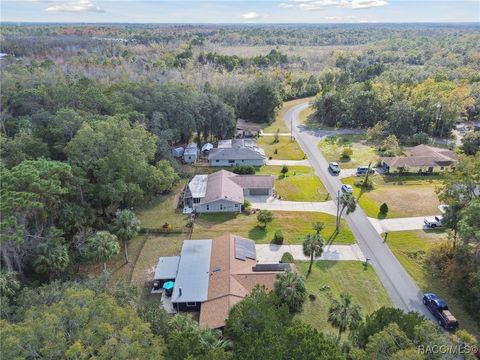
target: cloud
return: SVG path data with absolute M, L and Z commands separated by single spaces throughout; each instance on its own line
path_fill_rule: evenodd
M 389 5 L 387 0 L 290 0 L 290 3 L 280 3 L 278 7 L 284 8 L 297 7 L 304 10 L 313 11 L 322 10 L 328 7 L 344 8 L 355 9 L 364 9 Z
M 254 20 L 259 19 L 265 17 L 257 13 L 252 11 L 253 12 L 248 12 L 241 15 L 241 17 L 245 20 Z
M 105 12 L 104 10 L 94 4 L 93 4 L 91 0 L 77 0 L 75 1 L 58 3 L 50 6 L 46 8 L 46 11 L 53 12 L 71 12 L 76 13 L 91 12 L 95 12 L 100 13 Z
M 353 20 L 357 18 L 354 16 L 325 16 L 324 19 L 327 20 L 332 21 L 336 21 Z

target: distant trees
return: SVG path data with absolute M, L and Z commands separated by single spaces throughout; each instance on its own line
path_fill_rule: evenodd
M 253 80 L 243 89 L 238 101 L 238 108 L 240 117 L 256 122 L 261 123 L 265 122 L 270 124 L 274 119 L 276 114 L 282 103 L 280 84 L 273 79 L 262 76 Z
M 462 148 L 465 154 L 468 155 L 475 155 L 480 149 L 480 132 L 476 131 L 477 132 L 469 132 L 464 135 L 461 141 L 462 141 Z

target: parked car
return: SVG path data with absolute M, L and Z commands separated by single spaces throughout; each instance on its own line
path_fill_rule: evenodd
M 433 293 L 426 293 L 423 297 L 423 302 L 427 307 L 432 314 L 437 320 L 439 325 L 446 329 L 450 331 L 458 329 L 458 322 L 454 316 L 451 313 L 446 302 L 435 294 Z
M 330 162 L 329 165 L 329 170 L 331 173 L 336 175 L 340 173 L 340 168 L 338 164 L 339 163 L 334 162 Z
M 369 175 L 370 174 L 374 174 L 375 172 L 375 170 L 366 166 L 360 166 L 362 167 L 358 167 L 356 171 L 356 176 L 361 176 L 366 174 L 368 170 Z
M 342 192 L 351 194 L 353 193 L 353 189 L 351 185 L 343 184 L 341 188 Z
M 440 216 L 434 216 L 436 217 L 426 218 L 425 217 L 424 222 L 427 227 L 432 228 L 442 227 L 442 217 Z

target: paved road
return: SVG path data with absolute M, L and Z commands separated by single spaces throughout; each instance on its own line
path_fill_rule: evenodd
M 382 239 L 361 208 L 357 207 L 356 211 L 345 217 L 354 235 L 361 250 L 370 261 L 391 298 L 395 306 L 406 311 L 416 311 L 431 319 L 431 315 L 422 303 L 422 293 L 416 284 L 401 265 Z M 308 103 L 304 103 L 291 108 L 283 116 L 288 127 L 293 120 L 293 133 L 312 165 L 316 172 L 331 195 L 335 198 L 342 184 L 338 178 L 330 175 L 327 169 L 329 165 L 318 148 L 318 142 L 326 133 L 318 130 L 310 130 L 298 122 L 299 112 L 308 107 Z
M 276 263 L 280 261 L 282 256 L 285 252 L 290 252 L 295 260 L 302 260 L 306 261 L 311 259 L 303 254 L 303 245 L 286 245 L 264 244 L 257 244 L 256 247 L 257 261 L 261 263 Z M 365 257 L 357 244 L 352 245 L 328 245 L 324 247 L 322 255 L 316 260 L 353 261 L 365 261 Z

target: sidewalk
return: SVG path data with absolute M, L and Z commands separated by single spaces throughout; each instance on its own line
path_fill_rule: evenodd
M 257 260 L 260 263 L 278 263 L 285 252 L 290 252 L 295 260 L 309 261 L 310 257 L 304 255 L 302 245 L 285 245 L 263 244 L 256 244 Z M 317 260 L 325 260 L 344 261 L 348 260 L 353 261 L 365 261 L 365 257 L 357 244 L 352 245 L 328 245 L 324 247 L 322 255 L 320 258 L 314 258 Z

